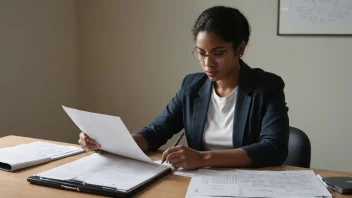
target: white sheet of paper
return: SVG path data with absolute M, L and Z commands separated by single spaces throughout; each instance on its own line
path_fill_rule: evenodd
M 222 196 L 257 197 L 324 197 L 322 196 L 331 197 L 330 193 L 321 183 L 315 175 L 313 171 L 257 171 L 237 170 L 219 171 L 200 169 L 192 179 L 187 192 L 187 196 L 193 197 L 194 196 Z M 231 183 L 232 189 L 228 187 Z
M 133 139 L 131 135 L 122 121 L 119 117 L 101 114 L 88 112 L 62 106 L 69 116 L 78 127 L 81 131 L 85 132 L 89 136 L 97 141 L 102 146 L 102 150 L 122 156 L 138 160 L 154 164 L 153 160 L 150 159 L 139 147 Z
M 86 183 L 110 187 L 127 190 L 143 182 L 148 179 L 169 168 L 167 166 L 152 164 L 127 158 L 104 152 L 103 154 L 96 153 L 64 165 L 36 175 L 36 176 L 62 180 L 74 179 L 86 182 Z

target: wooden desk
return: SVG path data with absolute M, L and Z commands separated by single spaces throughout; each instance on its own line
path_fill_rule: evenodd
M 78 159 L 91 154 L 92 153 L 84 153 L 55 161 L 54 161 L 40 165 L 20 170 L 13 173 L 2 171 L 0 171 L 0 197 L 3 198 L 33 197 L 38 198 L 45 198 L 49 197 L 54 198 L 61 198 L 63 197 L 68 198 L 72 197 L 76 198 L 85 197 L 101 197 L 94 195 L 88 194 L 65 190 L 63 190 L 46 187 L 31 184 L 26 181 L 27 177 L 56 167 Z M 191 178 L 173 175 L 169 175 L 164 177 L 138 193 L 134 197 L 152 198 L 159 197 L 177 198 L 186 196 L 185 195 Z M 16 136 L 8 136 L 0 138 L 0 148 L 38 141 L 38 139 L 27 138 Z M 322 176 L 352 176 L 352 173 L 348 173 L 333 171 L 314 169 L 316 174 L 320 174 Z M 261 170 L 302 170 L 302 168 L 291 167 L 286 166 L 279 167 L 261 168 Z M 154 153 L 147 154 L 153 159 L 156 160 L 160 158 L 160 153 Z M 347 197 L 352 198 L 352 195 L 346 196 L 341 195 L 333 191 L 330 191 L 334 197 Z M 73 145 L 65 143 L 55 142 L 56 143 L 64 145 Z M 51 142 L 53 141 L 39 140 L 42 141 Z

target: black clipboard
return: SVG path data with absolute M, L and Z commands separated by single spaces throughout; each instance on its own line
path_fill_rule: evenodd
M 90 184 L 75 180 L 60 180 L 48 178 L 37 176 L 31 176 L 27 178 L 27 181 L 33 184 L 49 187 L 67 190 L 71 190 L 73 191 L 87 193 L 99 195 L 111 197 L 130 197 L 139 191 L 148 186 L 157 180 L 171 172 L 171 168 L 170 168 L 165 171 L 152 179 L 132 190 L 128 192 L 123 190 L 121 190 L 114 188 Z

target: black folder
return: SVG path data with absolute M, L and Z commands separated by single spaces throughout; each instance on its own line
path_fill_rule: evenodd
M 352 194 L 352 177 L 323 177 L 323 181 L 327 184 L 328 187 L 336 191 L 341 194 Z
M 45 186 L 55 188 L 80 192 L 94 194 L 103 196 L 114 197 L 130 197 L 139 191 L 148 186 L 157 180 L 170 172 L 171 172 L 171 168 L 166 171 L 150 180 L 149 180 L 136 188 L 132 190 L 127 192 L 128 191 L 121 190 L 114 188 L 90 184 L 75 180 L 60 180 L 48 178 L 37 176 L 31 176 L 27 178 L 27 181 L 33 184 Z

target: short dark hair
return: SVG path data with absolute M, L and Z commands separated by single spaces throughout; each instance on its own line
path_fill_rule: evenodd
M 247 45 L 249 38 L 251 29 L 247 19 L 239 10 L 234 8 L 222 6 L 215 6 L 205 10 L 201 14 L 197 19 L 192 29 L 194 40 L 196 40 L 198 33 L 202 31 L 209 31 L 213 32 L 223 40 L 227 42 L 233 43 L 233 47 L 237 47 L 243 40 Z

